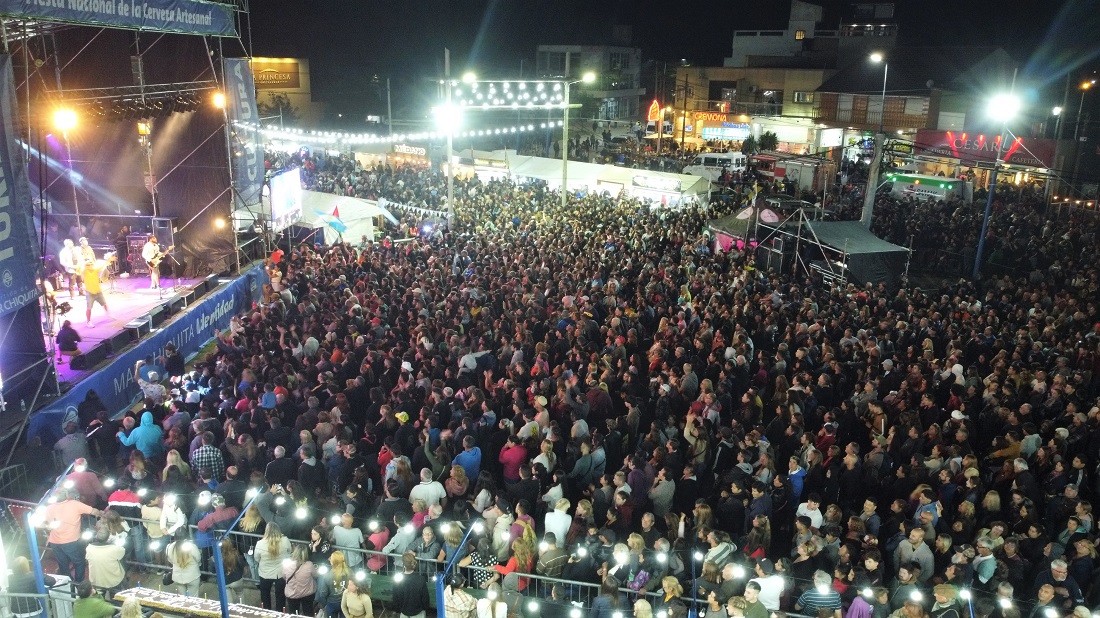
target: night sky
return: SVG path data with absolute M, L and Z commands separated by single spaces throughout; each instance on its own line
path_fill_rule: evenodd
M 303 56 L 310 58 L 315 96 L 336 105 L 362 97 L 372 75 L 410 81 L 440 75 L 443 47 L 451 48 L 453 69 L 458 75 L 469 67 L 482 75 L 518 77 L 522 58 L 527 72 L 532 70 L 536 44 L 610 42 L 611 27 L 616 24 L 630 25 L 645 60 L 689 61 L 694 64 L 719 65 L 729 50 L 732 29 L 777 28 L 786 22 L 786 3 L 781 0 L 756 2 L 623 0 L 409 0 L 405 1 L 339 0 L 305 2 L 301 0 L 252 1 L 251 31 L 254 55 Z M 1098 11 L 1096 0 L 1067 0 L 1063 2 L 1024 0 L 900 0 L 896 5 L 902 45 L 997 45 L 1006 48 L 1021 64 L 1021 74 L 1056 83 L 1068 72 L 1082 72 L 1097 56 Z M 829 14 L 836 15 L 849 3 L 836 0 L 820 0 Z

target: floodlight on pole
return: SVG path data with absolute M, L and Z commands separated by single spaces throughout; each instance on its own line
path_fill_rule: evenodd
M 985 209 L 972 272 L 972 279 L 976 281 L 980 278 L 983 255 L 995 193 L 997 177 L 1000 165 L 1004 162 L 1002 158 L 1003 154 L 1009 151 L 1006 144 L 1008 138 L 1007 123 L 1019 114 L 1021 107 L 1020 99 L 1015 95 L 1014 90 L 1016 71 L 1014 70 L 1012 82 L 1012 89 L 1007 93 L 997 94 L 990 99 L 986 112 L 993 118 L 1001 122 L 1000 134 L 995 144 L 995 160 L 991 172 Z
M 995 120 L 1006 122 L 1016 117 L 1020 111 L 1021 105 L 1020 99 L 1012 93 L 1004 93 L 996 95 L 990 99 L 987 109 L 988 115 Z
M 568 199 L 568 170 L 569 148 L 569 116 L 570 94 L 570 85 L 577 83 L 591 83 L 596 80 L 596 76 L 594 72 L 589 71 L 584 73 L 581 79 L 572 81 L 566 80 L 563 83 L 563 129 L 562 152 L 562 168 L 561 205 L 563 209 L 566 207 Z
M 462 81 L 467 84 L 471 84 L 477 81 L 477 76 L 473 71 L 469 71 L 464 73 L 462 77 Z

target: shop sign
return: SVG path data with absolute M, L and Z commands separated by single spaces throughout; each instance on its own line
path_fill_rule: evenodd
M 502 169 L 507 169 L 507 162 L 500 160 L 495 160 L 476 158 L 473 161 L 473 165 L 477 167 L 482 167 Z
M 251 62 L 255 79 L 256 90 L 282 89 L 287 90 L 301 88 L 300 65 L 299 60 L 283 58 L 253 58 Z
M 716 112 L 700 112 L 698 111 L 693 113 L 693 117 L 695 121 L 707 121 L 724 123 L 728 121 L 728 114 Z
M 979 162 L 994 163 L 1000 154 L 1002 161 L 1009 164 L 1021 165 L 1044 168 L 1051 168 L 1053 164 L 1056 142 L 1052 139 L 1029 138 L 1017 137 L 1002 145 L 1001 136 L 955 131 L 919 130 L 915 140 L 915 148 L 925 152 L 955 158 L 965 162 Z
M 418 147 L 405 144 L 394 144 L 393 149 L 393 153 L 418 156 L 427 156 L 427 149 L 424 147 Z
M 660 117 L 661 111 L 661 107 L 656 99 L 654 99 L 648 109 L 647 118 L 647 122 L 656 122 Z

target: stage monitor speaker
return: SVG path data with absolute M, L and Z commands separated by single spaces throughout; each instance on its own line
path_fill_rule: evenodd
M 167 300 L 169 301 L 165 304 L 166 310 L 168 315 L 174 315 L 182 311 L 186 306 L 185 299 L 181 296 L 175 296 Z
M 131 330 L 127 329 L 115 334 L 107 340 L 108 346 L 108 351 L 109 355 L 116 355 L 127 346 L 135 341 L 134 334 Z
M 163 305 L 159 305 L 150 310 L 149 314 L 151 322 L 151 328 L 155 329 L 160 327 L 165 322 L 170 315 Z
M 89 370 L 105 360 L 107 356 L 107 350 L 108 342 L 104 340 L 83 354 L 71 358 L 71 368 L 74 370 Z

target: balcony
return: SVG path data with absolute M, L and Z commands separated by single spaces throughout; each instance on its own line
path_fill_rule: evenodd
M 927 127 L 928 119 L 926 115 L 911 115 L 887 111 L 884 116 L 882 112 L 865 110 L 844 109 L 815 107 L 813 111 L 814 122 L 829 123 L 854 127 L 862 129 L 877 129 L 881 125 L 885 130 L 892 131 L 903 129 L 918 129 Z

